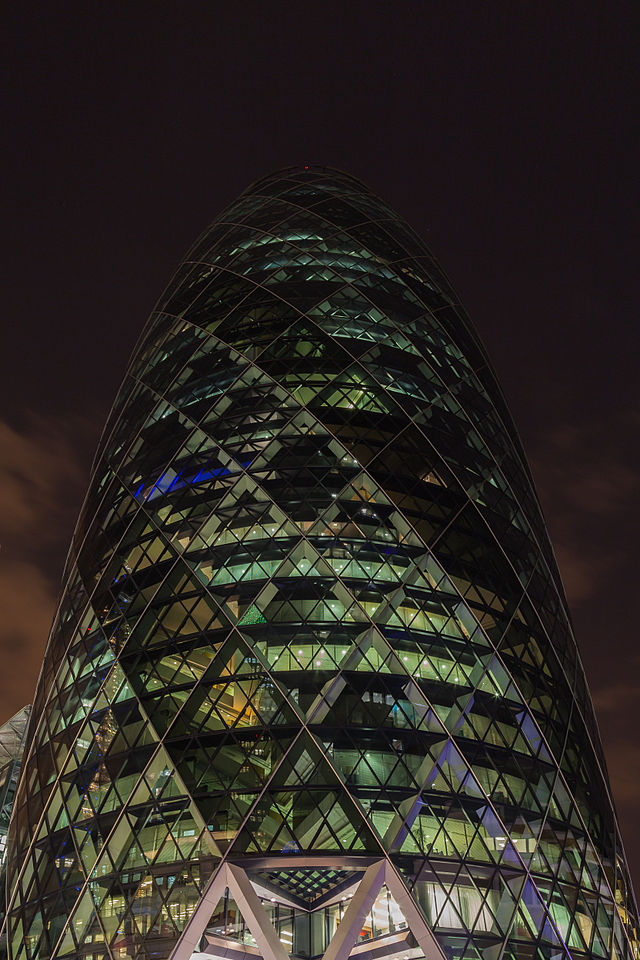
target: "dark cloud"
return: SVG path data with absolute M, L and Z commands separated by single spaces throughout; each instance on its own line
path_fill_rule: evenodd
M 638 505 L 640 490 L 640 466 L 637 444 L 638 416 L 635 410 L 617 409 L 608 418 L 591 416 L 586 409 L 582 416 L 539 433 L 530 450 L 533 470 L 573 617 L 577 641 L 583 659 L 605 751 L 614 799 L 632 868 L 640 863 L 640 838 L 636 829 L 637 812 L 640 799 L 640 726 L 638 715 L 640 696 L 640 659 L 637 652 L 636 606 L 640 528 Z
M 56 603 L 56 591 L 49 578 L 34 564 L 13 558 L 0 560 L 0 607 L 2 611 L 2 624 L 0 632 L 0 648 L 2 652 L 2 669 L 0 673 L 0 700 L 3 722 L 18 711 L 25 703 L 32 702 L 36 681 L 42 662 L 43 655 Z
M 42 546 L 56 541 L 68 523 L 70 510 L 84 481 L 84 471 L 80 464 L 77 436 L 92 428 L 84 421 L 77 419 L 62 426 L 57 420 L 47 421 L 41 418 L 30 422 L 24 430 L 19 430 L 8 423 L 0 420 L 0 500 L 4 507 L 0 519 L 0 536 L 3 549 L 10 548 L 32 556 L 37 555 Z
M 630 671 L 636 682 L 623 682 L 599 688 L 594 693 L 592 699 L 597 712 L 601 715 L 611 710 L 617 714 L 622 710 L 631 705 L 636 706 L 640 701 L 640 673 L 637 663 L 629 663 Z M 640 777 L 638 785 L 640 791 Z
M 86 480 L 82 451 L 90 425 L 82 418 L 71 418 L 63 425 L 54 420 L 32 419 L 22 431 L 5 421 L 0 421 L 0 540 L 2 547 L 0 554 L 0 648 L 2 652 L 2 670 L 0 674 L 0 720 L 5 721 L 27 702 L 31 702 L 59 591 L 59 580 L 66 551 Z
M 599 594 L 603 583 L 631 559 L 632 543 L 618 536 L 618 530 L 638 521 L 636 504 L 640 487 L 640 472 L 633 462 L 628 446 L 619 440 L 620 429 L 633 430 L 633 416 L 626 413 L 614 431 L 609 423 L 590 420 L 580 423 L 555 425 L 537 439 L 531 459 L 538 491 L 549 525 L 553 544 L 570 605 L 574 611 Z
M 626 818 L 637 814 L 637 810 L 640 803 L 640 744 L 631 739 L 622 739 L 609 745 L 607 753 L 607 764 L 613 787 L 614 796 L 620 815 Z M 629 848 L 634 847 L 636 840 L 635 831 L 623 832 L 623 837 L 627 837 Z

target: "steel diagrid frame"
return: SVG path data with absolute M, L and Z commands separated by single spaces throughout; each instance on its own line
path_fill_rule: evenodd
M 252 361 L 245 357 L 244 357 L 248 365 L 255 366 L 256 369 L 260 370 L 261 374 L 275 384 L 279 382 L 272 378 L 265 371 L 260 368 L 256 362 Z M 296 401 L 294 397 L 289 393 L 289 395 L 294 402 L 298 403 L 298 410 L 293 412 L 291 415 L 289 422 L 290 423 L 294 420 L 300 410 L 307 409 L 304 404 L 299 403 L 299 401 Z M 412 529 L 415 535 L 419 537 L 419 535 L 411 523 L 411 521 L 404 517 L 403 519 Z M 341 443 L 337 435 L 333 433 L 327 428 L 323 425 L 324 429 L 327 429 L 329 434 L 331 435 L 336 442 Z M 157 395 L 167 402 L 169 402 L 165 395 L 159 393 Z M 455 523 L 455 517 L 453 517 L 450 522 L 450 525 Z M 236 382 L 242 377 L 242 373 L 239 373 Z M 523 593 L 526 594 L 526 586 L 523 585 Z M 440 535 L 444 534 L 447 528 L 444 528 Z M 194 421 L 193 423 L 194 429 L 198 426 Z M 502 547 L 497 540 L 498 547 L 502 550 Z M 366 469 L 362 466 L 362 471 L 366 473 Z M 425 549 L 429 551 L 429 548 L 425 543 Z M 425 435 L 425 441 L 429 442 L 427 437 Z M 345 448 L 344 449 L 346 453 L 350 452 Z M 376 482 L 371 478 L 370 478 L 374 484 Z M 545 629 L 543 624 L 541 624 L 543 630 Z M 379 455 L 381 455 L 384 451 L 383 449 Z M 381 389 L 384 389 L 382 385 L 380 384 Z M 286 386 L 282 388 L 286 391 Z M 172 458 L 170 458 L 168 463 L 170 463 Z M 489 530 L 492 534 L 493 536 L 493 531 Z M 177 556 L 181 556 L 181 554 L 176 554 Z M 390 445 L 393 441 L 389 441 Z M 460 508 L 464 510 L 464 506 Z M 506 557 L 508 562 L 509 557 Z M 225 346 L 229 346 L 226 343 Z M 144 381 L 139 381 L 142 383 Z M 398 510 L 400 509 L 396 507 Z M 277 385 L 281 386 L 280 384 Z
M 274 342 L 282 336 L 286 334 L 290 329 L 294 328 L 297 322 L 303 317 L 310 322 L 320 329 L 315 319 L 302 312 L 298 312 L 298 315 L 295 321 L 292 321 L 288 328 L 280 332 L 273 342 Z M 255 361 L 252 361 L 245 357 L 248 363 L 254 365 L 258 369 L 259 369 L 262 375 L 272 380 L 272 382 L 278 382 L 270 378 L 268 373 L 258 366 L 257 357 Z M 418 428 L 423 435 L 425 442 L 431 445 L 431 441 L 423 432 L 419 424 L 418 425 L 411 415 L 408 415 L 409 420 Z M 496 459 L 494 454 L 489 445 L 485 443 L 484 445 L 486 450 L 489 452 L 495 464 L 497 469 L 502 473 L 501 468 Z M 468 422 L 472 428 L 476 431 L 478 430 L 478 426 L 469 418 L 464 409 L 464 407 L 461 407 L 467 418 Z M 447 387 L 445 382 L 441 381 L 443 384 L 444 389 L 444 393 L 450 393 L 453 388 L 452 386 Z M 256 281 L 251 281 L 259 288 L 266 291 L 267 289 L 263 284 Z M 432 370 L 433 370 L 433 365 L 429 362 L 429 358 L 423 354 L 423 359 Z M 548 569 L 547 560 L 541 552 L 539 557 Z M 537 543 L 536 535 L 535 531 L 531 528 L 529 528 L 530 537 L 531 535 Z M 243 275 L 235 274 L 228 268 L 220 268 L 226 271 L 235 276 L 241 277 Z M 375 374 L 372 373 L 372 371 L 362 368 L 369 376 L 373 376 L 374 379 L 376 379 Z M 504 547 L 496 537 L 497 544 L 500 550 L 504 553 Z M 471 377 L 471 376 L 476 377 L 475 371 L 470 370 L 468 376 Z M 426 304 L 424 304 L 425 309 L 430 315 L 434 316 L 431 312 Z M 495 533 L 489 525 L 488 528 L 491 535 L 495 537 Z M 454 468 L 449 464 L 449 468 L 451 469 L 454 476 L 456 476 L 456 472 Z M 341 277 L 342 282 L 347 286 L 349 285 L 347 280 Z M 432 401 L 430 405 L 437 403 L 441 398 L 440 397 Z M 386 389 L 383 384 L 377 381 L 381 389 L 384 390 Z M 461 485 L 462 489 L 465 489 L 460 478 L 456 477 Z M 518 499 L 513 493 L 513 498 L 515 503 L 518 504 Z M 262 352 L 264 352 L 269 349 L 269 345 L 263 347 Z M 511 560 L 505 552 L 505 558 L 510 564 Z M 293 307 L 294 305 L 283 299 L 283 301 L 288 305 Z M 510 488 L 510 484 L 508 478 L 504 478 L 506 483 Z M 221 340 L 219 341 L 230 347 L 228 349 L 234 349 L 228 344 Z M 375 348 L 376 344 L 373 344 L 369 349 L 371 350 Z M 347 346 L 342 348 L 347 352 L 349 352 Z M 357 363 L 357 359 L 351 354 L 353 360 Z M 544 624 L 541 624 L 542 628 L 546 631 L 546 628 Z M 381 456 L 384 451 L 383 449 L 377 456 Z M 524 587 L 524 593 L 526 596 L 526 587 Z M 434 372 L 438 377 L 437 371 L 434 370 Z M 454 522 L 455 518 L 452 518 L 451 522 Z M 561 665 L 564 671 L 564 665 Z M 239 374 L 238 379 L 240 378 L 241 374 Z M 286 386 L 282 388 L 286 390 Z M 390 445 L 393 441 L 389 441 Z M 443 529 L 442 533 L 446 532 Z M 300 404 L 301 407 L 305 405 Z M 424 411 L 420 412 L 423 413 Z M 460 508 L 463 509 L 464 507 Z
M 358 942 L 363 923 L 383 885 L 387 887 L 405 916 L 409 930 L 413 934 L 424 954 L 425 960 L 446 960 L 441 947 L 391 862 L 386 859 L 375 861 L 367 866 L 338 928 L 322 956 L 322 960 L 347 960 L 353 948 Z M 197 949 L 211 915 L 227 888 L 237 903 L 259 947 L 263 960 L 284 960 L 288 957 L 268 915 L 262 906 L 245 871 L 236 864 L 225 861 L 218 867 L 172 953 L 169 960 L 188 960 Z
M 10 844 L 9 960 L 147 960 L 186 955 L 219 890 L 229 888 L 266 960 L 283 960 L 284 950 L 249 875 L 258 859 L 297 909 L 310 911 L 313 883 L 296 865 L 317 864 L 329 893 L 349 872 L 364 874 L 332 940 L 313 946 L 327 960 L 346 960 L 383 883 L 402 911 L 427 960 L 548 960 L 552 957 L 632 960 L 637 950 L 637 913 L 625 871 L 591 709 L 557 571 L 517 436 L 482 349 L 437 265 L 399 219 L 350 177 L 315 169 L 278 174 L 252 187 L 199 238 L 156 306 L 140 338 L 99 448 L 65 574 L 66 586 L 41 676 Z

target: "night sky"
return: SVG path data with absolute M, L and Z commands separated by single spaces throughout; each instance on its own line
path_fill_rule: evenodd
M 376 2 L 271 3 L 267 2 L 14 4 L 2 61 L 3 321 L 0 427 L 0 723 L 32 698 L 73 526 L 85 491 L 91 458 L 133 346 L 150 310 L 188 246 L 215 215 L 252 181 L 283 165 L 318 162 L 340 167 L 364 180 L 426 239 L 456 287 L 492 359 L 529 456 L 563 577 L 599 720 L 627 852 L 640 888 L 640 721 L 640 654 L 637 625 L 640 525 L 640 424 L 637 244 L 634 235 L 638 205 L 638 80 L 636 3 Z

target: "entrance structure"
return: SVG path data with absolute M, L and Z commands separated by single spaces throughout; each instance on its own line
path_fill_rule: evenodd
M 487 358 L 445 276 L 412 230 L 357 180 L 324 167 L 286 169 L 255 184 L 218 218 L 188 253 L 144 329 L 103 435 L 65 573 L 65 587 L 39 681 L 10 838 L 8 938 L 11 960 L 174 958 L 377 960 L 556 960 L 637 957 L 637 917 L 618 834 L 600 743 L 559 577 L 524 455 Z

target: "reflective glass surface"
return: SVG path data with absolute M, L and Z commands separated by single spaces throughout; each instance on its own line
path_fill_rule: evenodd
M 102 438 L 67 564 L 64 591 L 45 658 L 11 835 L 9 863 L 9 949 L 12 960 L 169 958 L 222 861 L 244 866 L 288 953 L 309 957 L 321 954 L 339 927 L 354 881 L 373 859 L 390 862 L 450 960 L 637 957 L 637 920 L 592 708 L 559 576 L 524 455 L 487 357 L 446 277 L 415 232 L 356 179 L 316 167 L 281 171 L 253 185 L 213 223 L 186 255 L 141 335 Z M 363 922 L 360 941 L 405 942 L 408 921 L 392 892 L 383 885 Z M 198 949 L 214 955 L 221 937 L 257 949 L 229 890 L 212 913 Z

